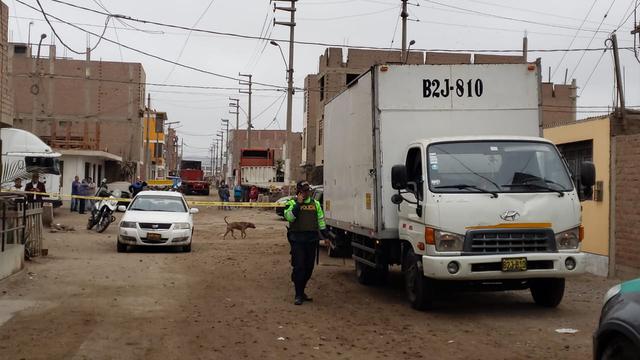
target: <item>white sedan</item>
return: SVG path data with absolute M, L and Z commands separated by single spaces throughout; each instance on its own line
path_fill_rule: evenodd
M 177 192 L 157 191 L 141 191 L 133 200 L 128 208 L 119 210 L 126 210 L 119 224 L 119 233 L 117 243 L 117 252 L 125 252 L 128 246 L 142 246 L 181 247 L 184 252 L 190 252 L 193 232 L 193 214 L 198 213 L 198 208 L 189 208 L 182 194 Z

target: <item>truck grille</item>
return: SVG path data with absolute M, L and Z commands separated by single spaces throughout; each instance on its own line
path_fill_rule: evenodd
M 139 223 L 140 228 L 142 229 L 161 230 L 166 230 L 170 228 L 172 224 L 170 223 Z
M 544 229 L 546 230 L 516 230 L 470 231 L 467 235 L 465 241 L 465 252 L 477 255 L 484 254 L 501 254 L 524 253 L 551 252 L 556 250 L 553 231 Z

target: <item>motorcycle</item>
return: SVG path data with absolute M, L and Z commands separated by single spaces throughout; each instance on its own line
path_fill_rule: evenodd
M 120 190 L 109 191 L 105 180 L 98 190 L 96 196 L 104 198 L 95 202 L 91 210 L 91 213 L 87 225 L 88 230 L 92 229 L 95 225 L 97 233 L 101 233 L 105 231 L 111 223 L 116 221 L 114 214 L 117 208 L 118 204 L 117 198 L 120 198 Z

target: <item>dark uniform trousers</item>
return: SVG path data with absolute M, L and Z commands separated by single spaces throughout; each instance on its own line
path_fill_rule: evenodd
M 287 234 L 288 240 L 291 246 L 291 260 L 292 270 L 291 279 L 294 284 L 296 296 L 302 296 L 307 283 L 311 277 L 314 267 L 317 248 L 319 240 L 319 236 L 317 231 L 289 231 Z

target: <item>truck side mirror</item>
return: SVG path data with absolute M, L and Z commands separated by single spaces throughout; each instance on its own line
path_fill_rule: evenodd
M 582 200 L 591 199 L 593 195 L 593 187 L 596 181 L 596 172 L 594 164 L 591 162 L 584 162 L 581 164 L 580 183 L 583 188 L 582 190 L 583 196 Z
M 395 190 L 402 190 L 407 188 L 407 171 L 405 165 L 394 165 L 391 170 L 391 176 L 392 188 Z
M 404 200 L 402 196 L 399 194 L 394 194 L 391 198 L 391 202 L 396 205 L 400 205 Z

